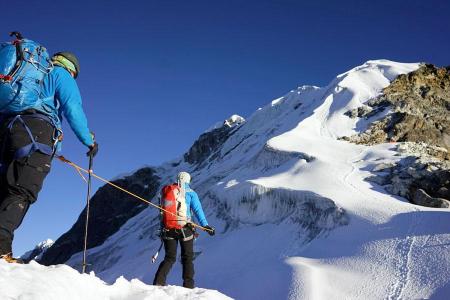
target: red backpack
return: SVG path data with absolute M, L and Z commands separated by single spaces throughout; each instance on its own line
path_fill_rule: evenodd
M 185 195 L 177 184 L 171 184 L 163 187 L 161 193 L 161 205 L 164 210 L 162 212 L 162 220 L 163 224 L 166 229 L 180 229 L 184 227 L 187 223 L 187 216 L 186 214 L 187 210 L 185 198 Z

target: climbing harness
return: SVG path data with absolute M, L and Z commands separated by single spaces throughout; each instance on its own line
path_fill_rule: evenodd
M 7 126 L 10 132 L 16 121 L 19 121 L 23 126 L 27 132 L 30 138 L 31 143 L 18 149 L 15 153 L 14 158 L 16 160 L 30 155 L 35 152 L 40 152 L 47 155 L 52 156 L 54 152 L 54 147 L 36 141 L 29 127 L 28 127 L 23 119 L 23 115 L 16 115 Z M 25 116 L 32 118 L 38 118 L 46 121 L 52 124 L 49 118 L 42 114 L 35 113 L 31 114 Z
M 49 156 L 53 156 L 55 152 L 56 146 L 55 148 L 56 143 L 51 146 L 36 141 L 30 129 L 27 125 L 23 118 L 24 116 L 27 118 L 34 118 L 43 120 L 49 123 L 53 126 L 51 119 L 44 115 L 39 113 L 33 112 L 34 113 L 16 115 L 12 117 L 7 126 L 7 130 L 11 131 L 13 127 L 16 122 L 20 122 L 23 126 L 27 133 L 30 139 L 30 143 L 16 150 L 13 159 L 15 160 L 20 159 L 24 157 L 29 156 L 35 152 L 39 152 Z M 4 157 L 5 150 L 6 144 L 6 140 L 4 140 L 1 146 L 0 173 L 5 173 L 7 167 L 3 161 Z M 4 117 L 1 119 L 5 119 Z
M 183 236 L 183 241 L 188 241 L 193 239 L 196 240 L 199 236 L 195 229 L 191 227 L 192 235 L 186 237 L 186 235 L 183 228 L 181 229 L 166 229 L 162 227 L 161 227 L 159 235 L 160 235 L 161 242 L 159 247 L 155 254 L 152 257 L 152 263 L 155 263 L 164 243 L 164 239 L 168 240 L 172 240 L 175 238 L 169 237 L 167 236 L 167 232 L 171 230 L 174 230 L 175 232 L 180 231 L 180 232 Z M 187 226 L 189 226 L 189 222 Z

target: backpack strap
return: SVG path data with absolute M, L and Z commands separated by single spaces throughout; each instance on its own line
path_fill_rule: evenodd
M 14 66 L 11 70 L 9 74 L 3 75 L 0 79 L 5 82 L 9 82 L 13 80 L 14 75 L 17 73 L 21 66 L 24 59 L 24 54 L 21 45 L 22 40 L 23 42 L 23 37 L 20 32 L 11 32 L 10 35 L 11 36 L 15 35 L 16 39 L 12 43 L 16 48 L 16 62 Z
M 16 61 L 14 66 L 8 74 L 0 74 L 0 81 L 6 83 L 6 82 L 10 82 L 12 81 L 15 74 L 17 73 L 21 66 L 23 59 L 23 54 L 22 49 L 20 45 L 21 40 L 16 40 L 11 43 L 15 46 L 16 50 Z

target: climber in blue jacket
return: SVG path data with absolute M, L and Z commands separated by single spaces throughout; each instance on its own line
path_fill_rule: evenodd
M 79 63 L 75 55 L 69 52 L 59 52 L 52 57 L 53 69 L 49 74 L 45 76 L 41 88 L 41 98 L 32 109 L 28 108 L 21 112 L 12 114 L 6 113 L 0 113 L 0 245 L 0 258 L 10 262 L 18 262 L 12 256 L 12 243 L 15 231 L 20 225 L 30 205 L 36 201 L 44 180 L 50 170 L 51 163 L 54 153 L 60 146 L 62 139 L 61 121 L 64 117 L 80 141 L 89 148 L 87 156 L 95 156 L 98 150 L 98 146 L 89 130 L 86 117 L 82 107 L 82 102 L 79 89 L 75 80 L 79 73 Z
M 190 288 L 194 288 L 194 254 L 193 245 L 195 233 L 194 228 L 191 223 L 192 221 L 191 209 L 201 225 L 208 234 L 212 236 L 215 234 L 215 229 L 208 225 L 200 200 L 196 192 L 190 188 L 191 175 L 186 172 L 180 172 L 177 177 L 177 183 L 163 187 L 161 194 L 162 218 L 161 227 L 161 238 L 163 242 L 165 253 L 164 259 L 159 266 L 154 278 L 153 284 L 162 286 L 166 285 L 166 278 L 176 259 L 177 245 L 179 242 L 181 249 L 181 254 L 183 287 Z

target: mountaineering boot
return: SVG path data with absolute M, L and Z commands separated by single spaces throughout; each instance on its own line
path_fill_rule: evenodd
M 7 253 L 9 254 L 2 255 L 1 254 L 0 259 L 2 259 L 9 263 L 16 263 L 21 264 L 25 263 L 19 258 L 14 258 L 11 253 Z

